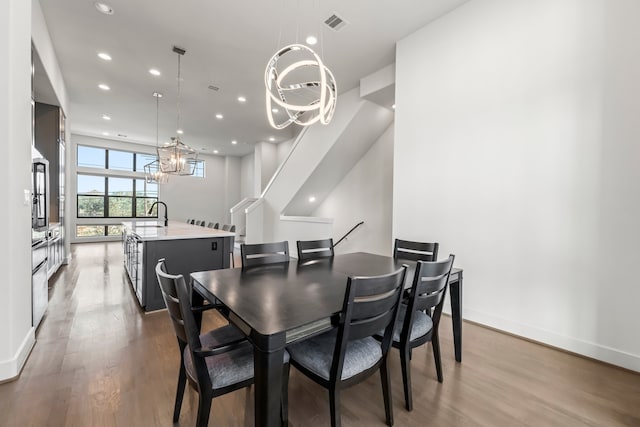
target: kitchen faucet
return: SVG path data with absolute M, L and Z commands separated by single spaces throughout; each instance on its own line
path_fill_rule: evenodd
M 149 216 L 151 214 L 153 209 L 157 204 L 161 204 L 163 205 L 165 209 L 164 224 L 165 227 L 168 226 L 168 210 L 167 206 L 164 202 L 160 201 L 155 201 L 151 206 L 148 212 Z

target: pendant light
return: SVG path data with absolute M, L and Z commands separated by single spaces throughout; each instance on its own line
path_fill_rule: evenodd
M 176 136 L 171 138 L 171 141 L 157 148 L 160 170 L 165 173 L 176 175 L 193 175 L 197 161 L 197 151 L 182 142 L 178 134 Z M 177 130 L 181 129 L 180 124 L 180 106 L 181 84 L 181 57 L 185 54 L 185 50 L 174 46 L 173 51 L 178 55 L 178 85 L 177 108 Z
M 308 46 L 297 42 L 298 35 L 296 31 L 296 43 L 283 47 L 276 52 L 268 62 L 265 71 L 264 79 L 266 91 L 266 110 L 269 123 L 274 129 L 282 129 L 293 123 L 303 126 L 308 126 L 318 122 L 327 125 L 331 120 L 335 110 L 337 99 L 337 87 L 335 79 L 331 71 L 326 67 L 318 54 Z M 283 109 L 286 116 L 277 123 L 274 114 L 281 110 L 273 107 L 274 103 Z M 322 50 L 324 45 L 321 28 L 320 35 Z
M 169 177 L 167 173 L 163 172 L 160 168 L 160 163 L 159 158 L 155 158 L 157 159 L 153 161 L 144 166 L 145 178 L 147 183 L 154 183 L 163 184 L 167 183 Z M 158 148 L 158 143 L 159 113 L 159 100 L 162 96 L 162 94 L 158 92 L 154 92 L 153 95 L 156 99 L 156 148 Z

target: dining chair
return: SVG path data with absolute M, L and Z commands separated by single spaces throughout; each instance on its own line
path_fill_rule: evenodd
M 196 426 L 208 426 L 212 399 L 235 390 L 250 386 L 253 382 L 253 349 L 243 333 L 231 324 L 215 329 L 201 335 L 194 311 L 200 307 L 192 307 L 183 275 L 171 275 L 166 272 L 165 259 L 160 259 L 154 269 L 176 334 L 181 355 L 181 363 L 175 400 L 173 422 L 178 423 L 187 379 L 199 395 L 198 409 Z M 288 384 L 289 368 L 289 355 L 285 352 L 284 360 L 282 398 L 281 403 L 283 424 L 287 423 Z M 205 308 L 215 308 L 216 304 L 208 304 Z
M 348 277 L 345 294 L 337 327 L 330 331 L 287 347 L 290 357 L 290 363 L 305 375 L 329 391 L 331 422 L 332 427 L 341 426 L 340 399 L 341 390 L 365 380 L 379 369 L 382 386 L 386 420 L 387 425 L 393 426 L 393 415 L 389 371 L 387 365 L 387 357 L 391 342 L 393 330 L 406 273 L 406 265 L 391 274 L 368 277 Z M 384 337 L 380 342 L 373 337 L 379 330 L 384 330 Z
M 195 225 L 195 219 L 191 219 L 189 223 L 192 225 Z
M 329 239 L 306 241 L 297 241 L 297 247 L 298 259 L 300 262 L 324 258 L 334 257 L 334 250 L 333 239 L 329 238 Z
M 224 231 L 226 231 L 235 232 L 236 228 L 236 226 L 231 224 L 223 224 L 222 229 Z
M 186 222 L 188 224 L 190 224 L 192 220 L 191 219 L 187 219 Z
M 431 243 L 426 243 L 395 239 L 394 246 L 393 257 L 397 259 L 403 259 L 415 261 L 421 260 L 422 261 L 436 261 L 437 259 L 439 245 L 437 242 Z
M 289 261 L 289 254 L 288 241 L 284 241 L 280 242 L 255 244 L 240 244 L 241 254 L 242 268 L 285 262 Z
M 217 229 L 218 227 L 218 223 L 210 222 L 207 225 L 207 227 L 213 229 Z
M 441 355 L 440 351 L 438 329 L 448 283 L 455 256 L 450 254 L 446 260 L 431 262 L 418 261 L 407 303 L 401 303 L 394 329 L 392 346 L 399 349 L 400 354 L 406 410 L 411 411 L 413 407 L 412 402 L 412 392 L 410 366 L 411 354 L 412 349 L 431 341 L 436 368 L 438 382 L 443 383 Z

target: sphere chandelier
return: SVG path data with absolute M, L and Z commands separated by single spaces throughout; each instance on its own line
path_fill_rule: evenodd
M 335 110 L 337 99 L 337 87 L 333 74 L 323 63 L 319 56 L 308 46 L 300 44 L 291 44 L 277 51 L 268 62 L 265 72 L 266 102 L 267 115 L 270 125 L 276 129 L 282 129 L 293 123 L 304 126 L 308 126 L 318 122 L 327 125 L 331 120 Z M 274 103 L 282 108 L 287 117 L 277 123 L 274 114 L 280 110 L 274 107 Z

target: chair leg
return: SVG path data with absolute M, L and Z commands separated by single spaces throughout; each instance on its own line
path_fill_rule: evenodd
M 180 351 L 180 367 L 175 401 L 174 410 L 173 421 L 174 423 L 178 422 L 185 390 L 186 382 L 186 374 L 184 362 L 184 351 L 187 343 L 184 343 L 178 339 L 178 343 Z
M 380 368 L 381 382 L 382 383 L 383 397 L 385 408 L 386 424 L 389 426 L 393 426 L 394 421 L 393 418 L 393 412 L 391 392 L 390 383 L 390 377 L 388 368 L 387 363 L 387 355 L 386 354 Z
M 185 390 L 186 382 L 186 373 L 183 360 L 183 356 L 181 356 L 181 364 L 180 368 L 178 381 L 176 394 L 173 418 L 174 423 L 178 422 Z
M 288 426 L 288 385 L 289 377 L 290 365 L 288 362 L 283 368 L 283 374 L 281 396 L 282 394 L 281 407 L 281 416 L 282 424 L 284 427 Z
M 434 357 L 435 362 L 436 366 L 437 376 L 438 382 L 442 383 L 443 381 L 442 365 L 441 358 L 439 342 L 439 338 L 437 333 L 438 332 L 434 331 L 431 340 Z
M 331 424 L 332 427 L 341 427 L 341 418 L 339 409 L 340 407 L 340 390 L 337 385 L 332 385 L 334 386 L 329 388 L 329 393 Z
M 199 400 L 196 427 L 207 427 L 209 419 L 211 406 L 212 402 L 212 394 L 210 390 L 199 390 Z
M 410 355 L 410 349 L 401 349 L 400 354 L 403 382 L 405 402 L 406 408 L 408 411 L 412 411 L 412 393 L 411 378 Z

